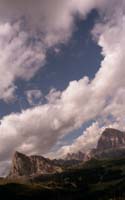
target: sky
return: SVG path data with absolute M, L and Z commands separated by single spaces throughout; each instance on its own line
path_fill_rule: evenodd
M 6 174 L 9 168 L 12 156 L 15 151 L 19 151 L 28 155 L 35 154 L 43 155 L 51 158 L 55 157 L 59 157 L 63 158 L 66 154 L 81 151 L 85 152 L 95 147 L 101 134 L 106 127 L 116 128 L 120 130 L 125 130 L 125 37 L 125 1 L 123 0 L 88 0 L 38 0 L 35 2 L 32 0 L 0 0 L 0 176 Z

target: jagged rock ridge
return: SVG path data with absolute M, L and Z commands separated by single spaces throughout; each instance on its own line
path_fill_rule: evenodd
M 58 166 L 53 164 L 54 163 L 50 160 L 41 156 L 31 156 L 29 157 L 21 153 L 17 152 L 16 151 L 13 157 L 12 164 L 12 166 L 9 175 L 9 177 L 13 177 L 28 176 L 32 176 L 36 175 L 53 173 L 60 172 L 62 171 L 61 167 Z

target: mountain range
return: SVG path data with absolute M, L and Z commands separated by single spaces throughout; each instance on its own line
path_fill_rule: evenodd
M 115 129 L 108 128 L 104 130 L 99 139 L 96 148 L 92 149 L 88 152 L 84 152 L 80 151 L 72 154 L 68 154 L 64 159 L 57 159 L 51 160 L 42 156 L 35 155 L 31 156 L 27 156 L 19 152 L 15 152 L 13 156 L 11 168 L 9 173 L 6 178 L 0 178 L 0 196 L 5 199 L 22 200 L 39 200 L 43 199 L 56 200 L 119 200 L 125 200 L 125 133 Z
M 35 177 L 40 175 L 49 174 L 61 173 L 62 172 L 68 168 L 71 168 L 76 167 L 82 165 L 89 160 L 93 159 L 102 159 L 100 160 L 109 159 L 114 159 L 118 158 L 123 157 L 125 156 L 125 132 L 120 131 L 115 129 L 108 128 L 104 130 L 104 131 L 101 135 L 98 141 L 96 149 L 92 149 L 88 152 L 81 152 L 81 151 L 71 154 L 67 154 L 67 156 L 63 159 L 55 160 L 57 159 L 51 160 L 37 155 L 31 156 L 27 156 L 19 152 L 15 152 L 14 156 L 13 156 L 11 169 L 9 173 L 8 178 L 12 178 L 31 177 Z

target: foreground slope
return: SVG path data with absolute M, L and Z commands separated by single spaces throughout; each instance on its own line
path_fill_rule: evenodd
M 125 158 L 115 160 L 97 160 L 93 159 L 87 162 L 82 166 L 78 168 L 71 169 L 61 173 L 55 174 L 49 174 L 38 176 L 33 178 L 29 178 L 28 182 L 23 183 L 23 182 L 18 183 L 8 182 L 8 180 L 4 180 L 3 184 L 0 187 L 0 195 L 4 195 L 4 198 L 20 199 L 27 200 L 37 200 L 41 199 L 58 200 L 87 200 L 91 199 L 100 200 L 111 200 L 109 199 L 118 200 L 125 200 Z

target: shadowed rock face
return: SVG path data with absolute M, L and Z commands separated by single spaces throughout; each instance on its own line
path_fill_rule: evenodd
M 29 157 L 21 153 L 17 152 L 16 152 L 13 157 L 11 171 L 10 169 L 9 177 L 13 177 L 30 176 L 36 175 L 45 174 L 60 172 L 61 170 L 61 168 L 60 167 L 53 164 L 51 160 L 48 159 L 41 156 L 31 156 Z
M 11 170 L 9 176 L 22 176 L 26 174 L 29 175 L 31 172 L 31 162 L 29 157 L 25 156 L 25 155 L 18 152 L 15 152 L 14 156 L 13 157 Z
M 102 151 L 100 152 L 110 149 L 114 149 L 118 148 L 116 149 L 123 147 L 125 147 L 125 133 L 118 130 L 114 129 L 107 128 L 102 134 L 102 135 L 99 140 L 98 142 L 97 149 L 95 150 L 100 151 Z

